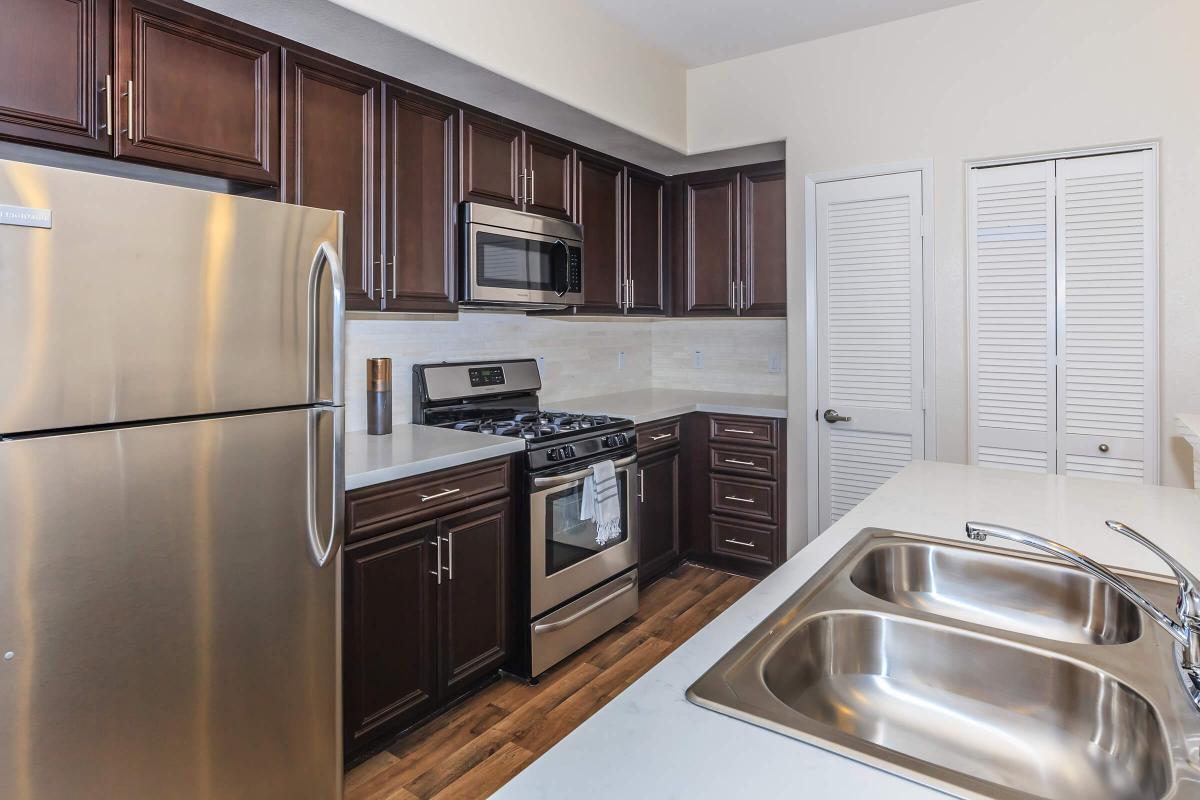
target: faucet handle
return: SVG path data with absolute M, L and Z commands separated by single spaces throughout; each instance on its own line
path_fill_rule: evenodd
M 1128 525 L 1117 520 L 1107 520 L 1105 524 L 1108 528 L 1129 538 L 1147 548 L 1165 562 L 1174 574 L 1179 586 L 1179 596 L 1177 608 L 1182 622 L 1200 624 L 1200 581 L 1180 562 L 1153 542 Z

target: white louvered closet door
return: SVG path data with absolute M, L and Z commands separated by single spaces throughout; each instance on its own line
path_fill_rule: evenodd
M 818 513 L 822 531 L 912 460 L 924 458 L 922 239 L 922 185 L 919 171 L 817 184 L 816 190 L 817 316 L 818 399 L 820 414 L 831 411 L 850 420 L 834 422 L 818 419 Z
M 1152 150 L 1058 160 L 1057 173 L 1059 387 L 1058 405 L 1059 473 L 1157 484 L 1157 351 L 1157 282 L 1155 278 L 1154 175 Z
M 1053 161 L 972 169 L 969 175 L 968 255 L 970 308 L 969 349 L 971 360 L 970 404 L 975 464 L 1044 473 L 1056 472 L 1055 405 L 1055 233 Z

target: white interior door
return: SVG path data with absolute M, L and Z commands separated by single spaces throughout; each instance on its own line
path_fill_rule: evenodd
M 924 458 L 923 351 L 922 175 L 917 171 L 816 184 L 816 232 L 818 456 L 818 514 L 822 531 L 912 460 Z

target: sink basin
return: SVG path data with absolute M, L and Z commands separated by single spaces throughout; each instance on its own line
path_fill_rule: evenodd
M 1054 656 L 940 626 L 859 613 L 829 613 L 809 619 L 787 635 L 762 662 L 762 678 L 769 692 L 805 718 L 848 737 L 989 783 L 1039 797 L 1137 799 L 1164 797 L 1171 780 L 1170 752 L 1154 707 L 1133 689 L 1103 672 Z
M 912 542 L 878 546 L 860 558 L 850 574 L 850 581 L 864 592 L 891 603 L 945 617 L 1064 642 L 1111 645 L 1132 642 L 1142 634 L 1142 621 L 1139 609 L 1109 585 L 1070 566 L 1016 558 L 998 557 L 991 552 Z
M 1192 755 L 1200 738 L 1200 717 L 1178 679 L 1173 639 L 1155 625 L 1143 623 L 1133 605 L 1081 571 L 1034 556 L 896 532 L 866 528 L 689 688 L 688 699 L 698 705 L 812 744 L 960 797 L 1010 800 L 1106 798 L 1121 800 L 1180 800 L 1200 797 L 1200 768 Z M 1175 582 L 1122 573 L 1140 591 L 1168 608 L 1175 594 Z

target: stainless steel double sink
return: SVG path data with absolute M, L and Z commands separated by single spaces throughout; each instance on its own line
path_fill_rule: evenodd
M 878 529 L 866 529 L 687 690 L 690 701 L 962 797 L 1138 800 L 1200 797 L 1200 716 L 1179 683 L 1172 637 L 1141 618 L 1139 609 L 1107 585 L 1070 566 L 1040 557 Z M 1175 582 L 1121 573 L 1151 599 L 1169 608 L 1174 602 Z

